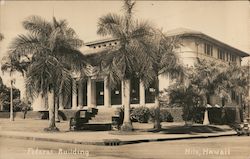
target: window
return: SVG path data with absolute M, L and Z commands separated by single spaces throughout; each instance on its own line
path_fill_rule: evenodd
M 204 50 L 205 54 L 210 55 L 208 56 L 213 56 L 213 46 L 209 44 L 205 43 L 204 46 Z
M 236 95 L 235 91 L 232 91 L 231 93 L 232 97 L 231 95 L 232 100 L 236 100 Z
M 148 103 L 154 103 L 155 101 L 155 82 L 152 82 L 148 88 L 146 89 L 145 90 L 145 102 Z
M 130 85 L 131 83 L 130 92 L 130 103 L 133 104 L 139 104 L 140 96 L 140 89 L 139 91 L 140 86 L 139 88 L 140 80 L 137 78 L 133 78 L 132 80 L 131 78 L 131 82 Z
M 218 59 L 225 60 L 225 51 L 221 49 L 218 49 Z
M 228 61 L 228 52 L 226 52 L 225 55 L 225 60 Z
M 235 62 L 236 62 L 237 58 L 237 56 L 230 53 L 227 54 L 229 54 L 228 61 Z
M 232 59 L 231 60 L 232 62 L 236 62 L 236 56 L 234 55 L 232 55 Z

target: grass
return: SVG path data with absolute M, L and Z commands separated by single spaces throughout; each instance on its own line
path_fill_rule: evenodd
M 186 134 L 207 133 L 211 133 L 228 131 L 232 130 L 229 126 L 223 125 L 209 125 L 207 126 L 199 124 L 195 124 L 192 126 L 184 126 L 184 123 L 171 123 L 163 122 L 162 125 L 162 129 L 159 131 L 154 130 L 153 127 L 153 123 L 135 123 L 134 121 L 133 126 L 134 130 L 130 132 L 118 131 L 112 131 L 109 133 L 116 135 L 136 135 L 148 133 L 152 133 L 171 134 Z M 7 119 L 0 119 L 0 130 L 11 131 L 15 131 L 36 132 L 44 132 L 44 128 L 47 128 L 49 125 L 49 121 L 47 120 L 21 119 L 15 119 L 15 121 L 11 122 Z M 56 126 L 59 128 L 60 132 L 68 132 L 69 130 L 69 121 L 61 121 L 60 123 L 56 123 Z

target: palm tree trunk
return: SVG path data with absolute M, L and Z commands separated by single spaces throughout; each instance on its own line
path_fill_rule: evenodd
M 49 128 L 53 128 L 56 127 L 55 122 L 55 114 L 54 99 L 54 92 L 52 91 L 50 92 L 48 92 L 48 97 L 47 95 L 48 99 L 49 113 Z
M 45 130 L 50 131 L 58 131 L 58 128 L 56 127 L 55 120 L 55 110 L 54 95 L 54 91 L 52 90 L 53 91 L 48 91 L 48 97 L 47 95 L 48 99 L 49 113 L 49 128 Z
M 133 128 L 132 125 L 130 118 L 130 80 L 127 79 L 122 81 L 123 83 L 123 97 L 122 97 L 124 100 L 124 116 L 123 125 L 121 126 L 121 130 L 124 131 L 132 131 Z
M 155 81 L 155 116 L 154 125 L 154 129 L 158 130 L 161 129 L 160 116 L 160 110 L 159 95 L 159 80 L 158 76 L 156 76 Z

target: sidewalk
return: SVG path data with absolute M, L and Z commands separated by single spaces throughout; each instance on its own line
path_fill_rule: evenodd
M 22 122 L 29 124 L 28 126 L 32 127 L 32 124 L 34 124 L 38 127 L 44 128 L 42 123 L 46 124 L 48 121 L 18 121 L 14 123 L 7 127 L 8 122 L 1 119 L 0 126 L 0 137 L 5 137 L 30 140 L 47 141 L 59 142 L 66 143 L 85 144 L 90 145 L 120 145 L 136 143 L 147 142 L 161 141 L 174 140 L 187 139 L 204 138 L 224 136 L 229 136 L 236 135 L 236 132 L 229 128 L 225 126 L 221 128 L 221 127 L 214 126 L 215 130 L 221 130 L 207 133 L 201 129 L 204 127 L 200 126 L 198 127 L 199 131 L 206 133 L 187 133 L 189 134 L 178 132 L 180 133 L 169 133 L 168 131 L 174 128 L 164 126 L 166 131 L 156 132 L 150 132 L 146 131 L 150 126 L 150 124 L 140 124 L 136 123 L 134 126 L 137 130 L 129 133 L 123 134 L 116 131 L 87 131 L 71 132 L 62 128 L 67 127 L 67 123 L 59 123 L 57 124 L 61 131 L 56 133 L 51 133 L 29 129 L 29 127 L 27 131 L 27 124 L 24 131 L 20 128 L 16 130 L 12 128 L 17 127 L 21 127 Z M 205 126 L 204 129 L 208 129 Z

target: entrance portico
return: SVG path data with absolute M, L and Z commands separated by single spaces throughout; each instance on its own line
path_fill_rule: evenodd
M 120 84 L 113 89 L 112 90 L 110 86 L 107 77 L 98 78 L 92 77 L 88 77 L 88 79 L 84 81 L 78 80 L 76 79 L 78 78 L 73 79 L 72 84 L 72 94 L 71 109 L 79 109 L 94 108 L 102 106 L 103 107 L 121 106 L 122 104 L 122 84 Z M 133 79 L 135 80 L 131 80 L 131 88 L 130 92 L 131 96 L 131 104 L 134 105 L 138 105 L 142 106 L 150 103 L 154 103 L 154 100 L 145 100 L 148 99 L 155 99 L 150 96 L 154 96 L 154 92 L 152 92 L 152 88 L 145 89 L 145 87 L 142 81 L 137 79 Z M 62 109 L 62 104 L 60 104 L 60 109 Z M 60 98 L 58 103 L 63 103 L 61 102 L 60 102 L 61 98 Z

